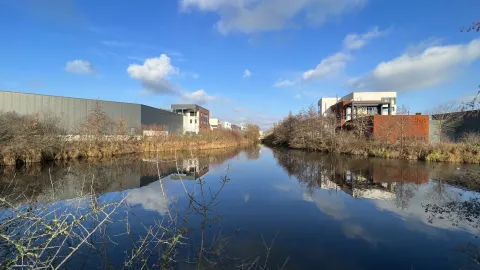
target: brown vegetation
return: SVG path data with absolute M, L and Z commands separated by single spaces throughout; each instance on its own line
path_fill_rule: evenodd
M 154 126 L 145 126 L 134 129 L 130 129 L 126 120 L 113 121 L 98 104 L 78 128 L 68 133 L 61 128 L 61 118 L 50 116 L 44 116 L 40 119 L 37 115 L 19 115 L 13 112 L 5 113 L 0 113 L 0 165 L 10 165 L 58 160 L 65 160 L 83 158 L 102 158 L 134 153 L 153 151 L 177 151 L 211 149 L 217 149 L 254 143 L 258 142 L 258 126 L 250 125 L 245 135 L 238 131 L 218 129 L 211 131 L 204 131 L 197 135 L 188 135 L 169 133 L 164 127 Z M 256 138 L 253 134 L 253 128 L 257 128 Z
M 441 142 L 437 143 L 428 143 L 428 140 L 421 140 L 408 136 L 408 130 L 412 129 L 410 121 L 403 121 L 402 116 L 398 116 L 398 120 L 394 123 L 395 127 L 385 125 L 378 127 L 384 130 L 379 134 L 388 134 L 383 137 L 364 136 L 364 131 L 369 124 L 365 121 L 352 121 L 353 126 L 338 128 L 335 117 L 325 117 L 318 114 L 312 105 L 309 109 L 301 111 L 296 115 L 290 114 L 278 123 L 264 140 L 265 144 L 287 146 L 293 148 L 344 154 L 406 159 L 423 160 L 435 162 L 441 161 L 446 162 L 480 163 L 480 147 L 474 137 L 470 135 L 460 142 L 456 143 Z M 397 133 L 398 140 L 392 142 L 389 138 L 391 132 Z M 446 123 L 444 129 L 448 129 Z

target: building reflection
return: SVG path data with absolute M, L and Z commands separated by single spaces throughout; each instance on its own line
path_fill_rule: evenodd
M 193 158 L 184 159 L 181 166 L 178 168 L 178 172 L 174 173 L 170 175 L 170 179 L 175 180 L 195 180 L 203 176 L 209 172 L 209 164 L 207 159 Z
M 354 158 L 343 156 L 325 155 L 317 153 L 310 153 L 302 151 L 288 150 L 274 150 L 274 155 L 277 160 L 279 165 L 291 176 L 295 176 L 300 183 L 311 189 L 323 189 L 328 190 L 341 191 L 356 198 L 362 198 L 392 200 L 397 198 L 404 189 L 405 184 L 411 185 L 428 184 L 430 169 L 423 164 L 412 164 L 408 162 L 397 160 L 381 160 L 361 158 Z
M 81 162 L 57 163 L 46 166 L 31 166 L 20 169 L 13 167 L 0 167 L 0 190 L 19 204 L 33 201 L 46 202 L 72 199 L 93 192 L 99 194 L 124 191 L 146 186 L 161 179 L 180 180 L 195 180 L 208 174 L 211 166 L 222 164 L 243 152 L 243 148 L 233 148 L 214 151 L 204 151 L 197 153 L 186 153 L 182 154 L 166 153 L 157 154 L 153 153 L 140 156 L 127 156 L 106 160 L 91 160 Z

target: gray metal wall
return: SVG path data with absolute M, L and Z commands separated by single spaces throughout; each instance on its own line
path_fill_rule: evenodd
M 141 125 L 164 125 L 168 127 L 170 132 L 182 131 L 183 125 L 183 117 L 172 112 L 139 104 L 106 101 L 54 96 L 2 91 L 0 91 L 0 112 L 16 112 L 20 114 L 39 114 L 40 118 L 47 114 L 58 116 L 62 119 L 62 124 L 67 130 L 72 131 L 82 123 L 95 107 L 99 104 L 102 110 L 114 121 L 125 119 L 131 128 L 137 128 Z
M 167 127 L 169 132 L 173 132 L 174 133 L 183 131 L 183 116 L 172 112 L 143 105 L 141 105 L 141 125 L 152 125 L 163 126 Z
M 447 135 L 450 141 L 456 141 L 461 140 L 463 135 L 470 132 L 476 133 L 480 133 L 480 112 L 469 112 L 461 116 L 464 120 L 451 132 Z M 439 135 L 438 120 L 435 120 L 435 115 L 430 116 L 430 142 L 439 142 Z
M 82 123 L 95 107 L 99 104 L 105 113 L 114 120 L 118 120 L 123 117 L 131 127 L 138 127 L 140 123 L 141 114 L 140 105 L 136 104 L 96 100 L 44 95 L 33 94 L 13 92 L 0 91 L 0 111 L 9 112 L 13 111 L 22 114 L 34 114 L 38 113 L 40 117 L 49 114 L 61 117 L 63 126 L 68 130 L 72 131 Z

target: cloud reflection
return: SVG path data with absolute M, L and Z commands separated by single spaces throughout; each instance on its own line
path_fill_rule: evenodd
M 137 205 L 141 205 L 143 209 L 151 211 L 155 211 L 163 215 L 167 213 L 169 209 L 169 204 L 173 202 L 176 199 L 167 195 L 164 198 L 162 191 L 159 180 L 146 186 L 132 190 L 126 200 L 128 204 Z

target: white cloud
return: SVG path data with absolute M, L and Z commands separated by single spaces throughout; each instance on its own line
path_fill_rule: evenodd
M 243 78 L 246 78 L 251 77 L 252 73 L 247 69 L 246 68 L 243 74 Z
M 449 80 L 456 71 L 461 67 L 469 64 L 480 59 L 480 39 L 476 39 L 467 44 L 441 46 L 431 46 L 419 52 L 407 52 L 400 56 L 392 60 L 380 63 L 373 71 L 366 75 L 350 81 L 354 88 L 382 91 L 392 90 L 401 91 L 416 89 L 421 89 L 437 85 Z
M 305 81 L 316 79 L 324 78 L 326 77 L 335 75 L 346 67 L 346 62 L 350 60 L 351 58 L 349 55 L 341 52 L 335 54 L 324 59 L 317 65 L 315 69 L 309 70 L 303 73 L 302 79 Z
M 210 101 L 212 101 L 216 100 L 216 96 L 209 96 L 203 89 L 192 92 L 186 92 L 182 93 L 182 100 L 187 103 L 194 103 L 200 105 L 206 104 Z
M 277 87 L 279 87 L 292 86 L 296 84 L 296 83 L 297 82 L 293 81 L 287 79 L 285 80 L 279 80 L 272 86 Z
M 159 57 L 146 59 L 142 65 L 136 64 L 132 64 L 126 69 L 131 78 L 139 80 L 144 88 L 151 93 L 172 93 L 177 91 L 170 81 L 170 76 L 179 74 L 179 69 L 175 67 L 171 64 L 171 59 L 167 55 L 163 54 Z
M 301 99 L 302 97 L 303 96 L 299 93 L 298 92 L 295 96 L 295 99 Z
M 94 68 L 92 64 L 88 61 L 82 60 L 74 60 L 66 63 L 65 69 L 67 72 L 80 74 L 84 74 L 93 73 L 95 69 Z
M 388 31 L 380 31 L 378 27 L 374 27 L 371 31 L 363 34 L 350 34 L 345 37 L 343 41 L 343 47 L 344 49 L 324 59 L 313 69 L 308 70 L 303 73 L 301 78 L 293 81 L 291 80 L 279 80 L 272 86 L 279 87 L 292 86 L 302 82 L 304 82 L 316 79 L 322 79 L 337 75 L 346 68 L 348 61 L 352 60 L 352 57 L 348 51 L 359 49 L 367 45 L 370 40 L 381 35 L 385 35 Z M 350 80 L 351 84 L 354 80 Z
M 259 32 L 280 30 L 289 27 L 307 24 L 321 25 L 328 19 L 337 17 L 353 9 L 362 7 L 366 0 L 292 0 L 181 0 L 181 8 L 185 11 L 197 9 L 201 11 L 218 13 L 220 19 L 216 24 L 216 28 L 220 33 L 225 34 L 232 32 L 239 32 L 250 34 Z
M 388 32 L 386 31 L 380 31 L 378 27 L 374 27 L 372 30 L 366 33 L 362 34 L 349 34 L 345 37 L 343 41 L 343 45 L 346 50 L 352 50 L 359 49 L 365 46 L 372 39 L 386 34 Z

